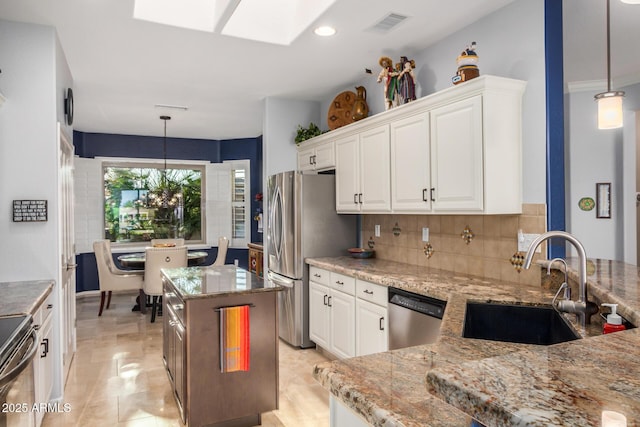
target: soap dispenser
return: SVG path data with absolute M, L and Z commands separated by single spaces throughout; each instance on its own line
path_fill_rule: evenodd
M 611 308 L 611 313 L 607 315 L 607 320 L 603 327 L 603 334 L 606 334 L 614 332 L 621 331 L 626 329 L 622 322 L 622 317 L 617 314 L 617 304 L 603 303 L 602 306 L 606 306 Z

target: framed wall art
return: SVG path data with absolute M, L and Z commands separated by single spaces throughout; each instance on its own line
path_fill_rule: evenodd
M 596 218 L 611 218 L 611 183 L 596 183 Z

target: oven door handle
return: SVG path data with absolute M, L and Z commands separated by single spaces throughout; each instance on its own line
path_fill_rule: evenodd
M 26 355 L 25 355 L 20 363 L 8 372 L 0 377 L 0 387 L 4 387 L 7 383 L 8 384 L 20 375 L 25 368 L 29 365 L 33 359 L 37 351 L 39 346 L 37 342 L 37 335 L 36 330 L 32 328 L 31 333 L 32 343 L 31 348 Z

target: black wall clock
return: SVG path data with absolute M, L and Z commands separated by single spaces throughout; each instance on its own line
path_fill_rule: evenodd
M 66 94 L 64 105 L 64 109 L 66 122 L 69 126 L 73 124 L 74 111 L 74 107 L 73 92 L 71 88 L 68 88 Z

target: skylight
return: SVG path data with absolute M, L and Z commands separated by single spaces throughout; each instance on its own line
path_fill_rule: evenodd
M 221 18 L 230 0 L 135 0 L 134 5 L 134 18 L 167 25 L 202 31 L 213 32 L 217 23 Z
M 333 4 L 336 0 L 274 0 L 267 2 L 263 0 L 242 0 L 222 30 L 222 34 L 243 38 L 277 44 L 289 45 L 325 11 Z
M 221 33 L 225 35 L 281 45 L 289 45 L 323 13 L 333 4 L 336 0 L 218 0 L 135 0 L 134 11 L 134 18 L 174 26 L 203 31 L 213 32 L 222 27 Z

